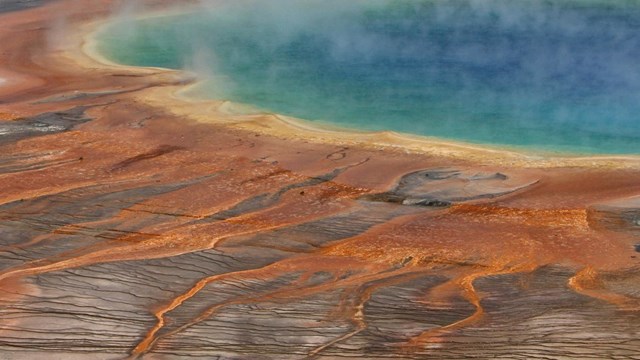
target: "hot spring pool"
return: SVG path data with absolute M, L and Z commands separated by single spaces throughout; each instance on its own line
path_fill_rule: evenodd
M 640 4 L 634 1 L 510 0 L 444 0 L 440 1 L 366 0 L 241 0 L 220 2 L 193 13 L 131 22 L 115 21 L 98 34 L 100 52 L 117 62 L 133 65 L 191 69 L 207 76 L 208 81 L 199 88 L 202 95 L 254 105 L 265 110 L 309 120 L 320 120 L 350 128 L 369 130 L 387 130 L 459 140 L 566 152 L 626 154 L 640 153 Z

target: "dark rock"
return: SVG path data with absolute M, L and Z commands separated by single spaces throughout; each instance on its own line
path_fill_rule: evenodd
M 415 202 L 411 201 L 411 202 L 404 201 L 403 204 L 408 205 L 420 206 L 431 207 L 447 207 L 452 205 L 452 203 L 448 201 L 444 201 L 436 199 L 424 199 L 426 200 L 422 200 Z
M 0 13 L 5 12 L 15 11 L 27 9 L 36 7 L 44 4 L 48 0 L 2 0 L 0 3 Z
M 33 117 L 25 118 L 14 121 L 0 123 L 0 145 L 21 140 L 26 138 L 40 136 L 67 131 L 78 125 L 90 120 L 92 120 L 84 115 L 87 107 L 83 106 L 79 106 L 65 111 L 44 113 Z

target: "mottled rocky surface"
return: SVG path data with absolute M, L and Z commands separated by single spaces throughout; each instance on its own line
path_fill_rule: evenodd
M 217 122 L 196 122 L 140 100 L 184 83 L 189 77 L 172 72 L 84 67 L 55 53 L 33 50 L 46 47 L 44 23 L 51 12 L 70 11 L 69 22 L 101 16 L 113 3 L 60 0 L 32 10 L 0 15 L 0 68 L 21 75 L 14 91 L 0 91 L 0 359 L 427 359 L 640 359 L 640 222 L 640 166 L 535 166 L 495 165 L 495 161 L 410 153 L 397 148 L 325 143 L 246 130 L 247 117 L 219 113 Z M 266 124 L 272 115 L 253 115 L 249 121 Z
M 470 170 L 463 171 L 455 169 L 427 169 L 405 175 L 393 190 L 378 194 L 369 195 L 365 197 L 374 201 L 382 201 L 400 203 L 405 205 L 443 207 L 458 203 L 483 199 L 489 199 L 514 193 L 536 184 L 538 181 L 512 179 L 508 176 L 499 172 L 493 173 L 483 173 Z
M 85 107 L 76 107 L 68 110 L 41 114 L 28 118 L 14 119 L 13 121 L 0 123 L 0 144 L 15 142 L 26 138 L 60 132 L 67 131 L 78 125 L 90 120 L 84 116 Z

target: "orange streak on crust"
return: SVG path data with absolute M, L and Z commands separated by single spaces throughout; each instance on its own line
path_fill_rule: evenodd
M 213 282 L 230 278 L 236 279 L 246 277 L 249 275 L 257 276 L 268 271 L 275 266 L 271 265 L 264 268 L 230 273 L 211 276 L 200 280 L 194 286 L 184 293 L 172 300 L 168 305 L 163 307 L 154 313 L 157 320 L 157 323 L 148 331 L 143 340 L 136 345 L 132 352 L 133 357 L 148 352 L 157 340 L 156 335 L 165 325 L 165 315 L 178 307 L 198 293 L 207 285 Z M 271 273 L 272 276 L 277 274 Z
M 532 272 L 537 268 L 537 264 L 524 264 L 519 266 L 507 269 L 503 268 L 494 268 L 470 271 L 470 274 L 464 275 L 450 282 L 439 288 L 441 290 L 447 287 L 448 284 L 454 284 L 462 291 L 462 296 L 474 306 L 475 310 L 470 316 L 456 322 L 441 327 L 426 331 L 416 336 L 410 338 L 403 346 L 406 350 L 411 351 L 412 348 L 423 347 L 428 344 L 441 341 L 442 336 L 450 332 L 476 324 L 483 319 L 485 312 L 481 304 L 482 297 L 476 289 L 473 283 L 477 280 L 484 277 L 527 272 Z M 438 288 L 433 290 L 437 292 Z
M 640 299 L 631 297 L 616 293 L 606 289 L 606 285 L 597 272 L 593 267 L 587 266 L 576 273 L 568 282 L 569 287 L 581 294 L 613 304 L 622 310 L 631 311 L 640 311 Z

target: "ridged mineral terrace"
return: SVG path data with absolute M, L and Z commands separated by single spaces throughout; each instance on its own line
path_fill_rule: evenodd
M 61 0 L 44 2 L 4 1 L 0 10 L 0 76 L 6 80 L 0 90 L 0 359 L 112 359 L 119 358 L 328 359 L 347 358 L 458 359 L 462 358 L 639 359 L 640 347 L 640 202 L 640 162 L 638 158 L 553 158 L 419 139 L 410 142 L 393 134 L 347 134 L 315 129 L 272 115 L 235 115 L 224 101 L 187 101 L 174 94 L 192 81 L 187 74 L 159 69 L 138 69 L 102 64 L 82 52 L 86 36 L 114 7 L 113 1 Z M 50 45 L 51 14 L 66 14 L 64 44 Z M 148 1 L 149 10 L 165 9 L 167 1 Z

